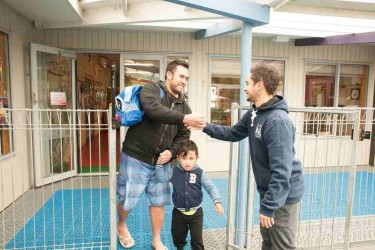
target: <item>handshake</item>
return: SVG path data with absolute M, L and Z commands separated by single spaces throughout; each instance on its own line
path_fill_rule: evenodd
M 183 121 L 184 125 L 190 130 L 202 130 L 204 129 L 206 125 L 205 118 L 203 115 L 197 114 L 187 114 L 189 115 L 185 115 Z

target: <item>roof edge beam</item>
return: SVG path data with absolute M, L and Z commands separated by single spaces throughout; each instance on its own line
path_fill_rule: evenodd
M 227 34 L 239 31 L 242 29 L 242 22 L 241 22 L 237 20 L 226 20 L 224 21 L 216 24 L 206 29 L 198 30 L 200 31 L 195 32 L 195 39 L 198 40 Z
M 163 0 L 165 1 L 205 11 L 242 21 L 251 24 L 253 27 L 263 25 L 269 23 L 270 15 L 270 7 L 265 5 L 261 5 L 253 2 L 241 0 L 220 1 L 214 0 L 207 0 L 203 1 L 199 0 Z
M 354 44 L 358 44 L 375 43 L 375 32 L 368 32 L 364 33 L 361 33 L 344 35 L 332 36 L 324 38 L 308 38 L 296 39 L 295 42 L 295 46 L 307 46 L 328 45 L 337 45 Z
M 68 0 L 69 3 L 80 18 L 82 21 L 83 19 L 83 11 L 80 5 L 79 0 Z
M 124 16 L 127 16 L 128 14 L 128 5 L 127 0 L 120 0 L 122 9 L 123 11 Z
M 281 7 L 289 2 L 291 0 L 273 0 L 269 5 L 275 10 Z

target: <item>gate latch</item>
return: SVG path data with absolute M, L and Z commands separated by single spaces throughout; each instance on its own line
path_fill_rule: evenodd
M 371 132 L 369 131 L 365 131 L 361 129 L 360 134 L 360 141 L 362 141 L 366 139 L 371 139 Z
M 370 131 L 366 131 L 362 129 L 359 130 L 358 139 L 360 141 L 362 141 L 366 139 L 371 139 L 371 133 Z M 353 140 L 354 129 L 353 131 L 352 129 L 352 134 L 351 139 Z

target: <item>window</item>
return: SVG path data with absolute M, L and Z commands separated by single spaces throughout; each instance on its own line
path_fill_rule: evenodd
M 241 64 L 240 59 L 234 58 L 215 58 L 211 58 L 210 64 L 211 76 L 210 97 L 211 123 L 222 125 L 231 125 L 231 103 L 239 103 L 240 99 L 240 84 Z M 252 62 L 252 66 L 262 63 L 271 65 L 277 69 L 280 75 L 280 83 L 276 93 L 283 96 L 285 73 L 285 61 L 271 60 L 254 59 Z
M 338 103 L 338 107 L 366 107 L 366 93 L 368 78 L 368 66 L 360 65 L 354 65 L 342 64 L 340 68 L 339 92 Z
M 124 63 L 125 75 L 125 86 L 128 86 L 136 84 L 144 84 L 150 81 L 159 81 L 160 79 L 160 61 L 158 60 L 146 60 L 130 59 L 126 59 Z
M 0 32 L 0 158 L 12 152 L 12 135 L 9 127 L 10 121 L 10 112 L 5 109 L 10 108 L 10 90 L 9 86 L 8 50 L 7 35 Z
M 341 63 L 333 64 L 328 64 L 309 62 L 306 64 L 305 101 L 305 107 L 366 107 L 366 101 L 367 89 L 369 70 L 369 66 L 365 65 L 345 64 Z M 306 114 L 305 121 L 304 132 L 308 134 L 321 135 L 333 135 L 346 136 L 351 135 L 351 129 L 348 129 L 348 124 L 354 120 L 346 115 L 326 115 L 322 116 L 318 114 Z
M 312 64 L 308 64 L 306 68 L 306 77 L 305 100 L 305 106 L 320 107 L 334 107 L 335 82 L 336 66 L 334 65 Z

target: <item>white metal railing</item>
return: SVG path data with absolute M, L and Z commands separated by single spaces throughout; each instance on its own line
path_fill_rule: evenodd
M 2 132 L 6 131 L 9 135 L 8 146 L 12 152 L 0 160 L 0 249 L 48 248 L 100 248 L 107 249 L 116 246 L 116 175 L 118 136 L 117 130 L 112 128 L 110 110 L 58 110 L 2 109 L 0 115 L 5 117 L 0 125 L 0 138 L 3 138 Z M 375 182 L 373 167 L 369 167 L 369 158 L 375 153 L 370 153 L 370 140 L 352 140 L 352 135 L 347 133 L 352 127 L 372 131 L 374 124 L 374 109 L 355 110 L 341 109 L 307 109 L 292 109 L 290 116 L 296 126 L 296 147 L 298 158 L 302 161 L 307 179 L 305 196 L 302 206 L 301 219 L 297 238 L 299 247 L 334 247 L 375 240 Z M 236 233 L 242 234 L 246 240 L 248 249 L 258 249 L 261 242 L 257 220 L 259 201 L 254 185 L 252 171 L 249 171 L 248 181 L 246 230 L 241 232 L 236 229 L 234 221 L 237 211 L 237 200 L 236 191 L 238 176 L 239 144 L 232 144 L 232 156 L 229 182 L 230 186 L 227 241 L 234 246 Z M 306 127 L 310 121 L 315 126 L 322 126 L 321 122 L 333 133 L 306 133 Z M 234 123 L 239 117 L 239 109 L 232 112 Z M 355 129 L 353 134 L 360 134 L 359 130 Z M 1 146 L 5 146 L 5 141 L 1 139 Z
M 353 245 L 358 245 L 370 242 L 375 245 L 375 207 L 374 177 L 375 173 L 370 153 L 371 138 L 375 147 L 372 133 L 367 135 L 368 139 L 361 138 L 362 130 L 371 132 L 374 125 L 374 109 L 308 108 L 291 108 L 289 115 L 296 128 L 296 137 L 295 146 L 297 157 L 302 163 L 304 170 L 306 191 L 302 203 L 297 238 L 297 246 L 302 249 L 319 247 L 328 248 L 343 247 L 347 249 Z M 248 157 L 249 161 L 246 167 L 251 168 L 251 162 L 248 155 L 239 155 L 241 144 L 232 142 L 231 149 L 231 161 L 229 179 L 227 242 L 228 247 L 232 249 L 260 249 L 262 240 L 260 235 L 258 218 L 259 200 L 252 171 L 248 171 L 246 219 L 246 229 L 243 231 L 238 228 L 236 220 L 239 213 L 238 202 L 239 196 L 238 191 L 239 157 Z M 232 125 L 237 122 L 244 112 L 250 109 L 249 107 L 240 107 L 236 105 L 232 107 Z M 239 236 L 246 239 L 244 244 L 239 245 Z
M 45 109 L 41 110 L 21 109 L 2 109 L 2 115 L 6 116 L 5 123 L 1 123 L 0 132 L 5 131 L 10 134 L 10 142 L 13 153 L 0 161 L 0 249 L 34 249 L 77 248 L 81 249 L 98 248 L 109 249 L 110 242 L 109 235 L 109 182 L 108 173 L 109 163 L 106 157 L 108 150 L 106 146 L 109 136 L 108 110 L 67 110 Z M 116 150 L 116 136 L 112 140 Z

